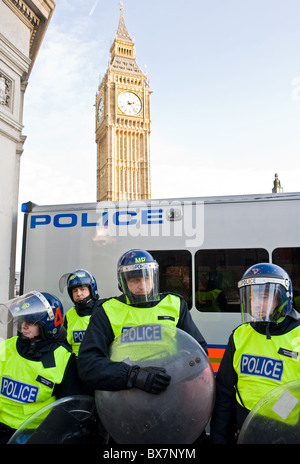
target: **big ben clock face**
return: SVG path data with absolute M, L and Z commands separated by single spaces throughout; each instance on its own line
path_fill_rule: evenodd
M 98 105 L 97 114 L 97 120 L 99 123 L 101 119 L 103 114 L 104 108 L 104 103 L 103 98 L 100 98 Z
M 127 91 L 120 93 L 118 97 L 118 105 L 121 111 L 127 115 L 135 116 L 135 115 L 139 114 L 142 108 L 142 104 L 141 100 L 135 93 Z

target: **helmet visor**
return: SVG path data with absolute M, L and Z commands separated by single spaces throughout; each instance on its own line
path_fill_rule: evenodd
M 288 303 L 287 293 L 284 287 L 278 283 L 271 283 L 264 283 L 252 285 L 248 285 L 240 287 L 240 295 L 242 318 L 243 322 L 259 321 L 270 322 L 277 322 L 280 318 L 285 316 L 286 310 Z
M 30 324 L 37 324 L 43 320 L 46 316 L 47 320 L 54 320 L 54 313 L 47 299 L 39 292 L 33 291 L 10 300 L 5 303 L 0 305 L 0 329 L 4 333 L 9 324 L 13 324 L 13 335 L 15 335 L 19 329 L 21 332 L 21 326 L 24 321 Z
M 92 281 L 93 281 L 93 277 L 88 271 L 84 270 L 76 270 L 75 272 L 63 274 L 60 278 L 59 283 L 59 288 L 62 294 L 65 288 L 65 287 L 72 288 L 73 288 L 81 286 L 90 286 Z
M 120 279 L 123 291 L 131 304 L 141 304 L 153 301 L 157 301 L 159 299 L 158 295 L 159 291 L 159 283 L 158 270 L 159 268 L 157 263 L 138 263 L 140 264 L 125 265 L 120 267 L 119 272 Z

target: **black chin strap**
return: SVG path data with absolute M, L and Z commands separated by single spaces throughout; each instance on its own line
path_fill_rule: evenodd
M 271 324 L 270 320 L 267 324 L 266 329 L 266 337 L 269 341 L 271 339 L 270 328 L 270 322 Z
M 75 302 L 75 307 L 78 311 L 79 310 L 85 307 L 92 299 L 90 295 L 88 296 L 82 300 L 77 302 Z

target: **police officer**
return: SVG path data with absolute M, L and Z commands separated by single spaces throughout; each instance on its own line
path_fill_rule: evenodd
M 59 285 L 61 292 L 66 287 L 70 298 L 75 305 L 65 314 L 64 325 L 67 331 L 67 342 L 71 347 L 77 358 L 79 349 L 92 313 L 97 308 L 99 296 L 98 294 L 97 283 L 93 275 L 87 271 L 82 269 L 78 269 L 71 273 L 64 274 L 60 279 Z
M 139 325 L 159 323 L 175 326 L 185 331 L 195 338 L 206 352 L 206 342 L 192 320 L 186 302 L 181 296 L 170 293 L 158 294 L 159 273 L 159 266 L 150 253 L 144 250 L 134 249 L 123 254 L 119 260 L 117 267 L 117 273 L 119 289 L 124 293 L 120 296 L 103 300 L 98 312 L 94 312 L 79 351 L 78 364 L 79 374 L 82 380 L 95 390 L 106 390 L 115 391 L 135 387 L 154 394 L 158 394 L 166 389 L 170 381 L 170 377 L 165 370 L 150 366 L 143 369 L 138 366 L 130 366 L 124 362 L 113 362 L 109 360 L 108 349 L 114 339 L 120 335 L 124 329 Z
M 195 293 L 195 300 L 197 309 L 200 309 L 201 311 L 214 312 L 226 311 L 227 306 L 227 302 L 226 297 L 223 291 L 217 288 L 217 276 L 216 272 L 211 271 L 208 276 L 206 275 L 201 276 L 198 282 L 198 289 Z
M 9 301 L 0 307 L 0 323 L 7 323 L 17 328 L 17 335 L 2 341 L 0 347 L 0 443 L 7 443 L 10 437 L 22 423 L 38 410 L 56 399 L 81 393 L 76 363 L 76 357 L 68 347 L 62 341 L 65 336 L 63 328 L 63 307 L 58 298 L 52 294 L 36 292 L 31 292 Z
M 262 397 L 280 384 L 299 379 L 300 375 L 299 354 L 299 343 L 296 343 L 300 336 L 300 321 L 297 314 L 292 305 L 293 299 L 291 279 L 284 269 L 273 264 L 265 263 L 260 263 L 254 265 L 247 270 L 238 284 L 240 295 L 242 318 L 243 324 L 236 328 L 230 336 L 216 379 L 216 400 L 211 422 L 211 443 L 235 443 L 243 423 L 249 412 Z

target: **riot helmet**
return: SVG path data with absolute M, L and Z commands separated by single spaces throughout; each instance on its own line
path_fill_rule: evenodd
M 30 292 L 10 300 L 4 304 L 1 304 L 0 311 L 0 323 L 12 324 L 13 330 L 13 335 L 22 333 L 22 323 L 25 322 L 28 324 L 39 325 L 39 337 L 45 340 L 48 339 L 56 338 L 59 334 L 63 325 L 64 310 L 61 302 L 55 295 L 47 293 L 42 293 L 35 291 Z
M 293 308 L 292 306 L 293 302 L 292 283 L 290 278 L 286 271 L 277 265 L 269 263 L 259 263 L 250 267 L 244 274 L 242 278 L 238 283 L 240 297 L 242 317 L 243 322 L 257 321 L 258 322 L 280 322 L 284 317 L 292 312 Z
M 159 266 L 150 253 L 144 250 L 138 249 L 133 249 L 124 253 L 120 258 L 117 265 L 117 270 L 118 284 L 119 288 L 125 295 L 130 304 L 139 305 L 159 300 Z
M 75 306 L 83 306 L 86 304 L 92 299 L 96 301 L 99 298 L 97 286 L 97 283 L 94 276 L 89 272 L 83 269 L 78 269 L 73 272 L 64 274 L 60 279 L 59 284 L 60 291 L 63 292 L 65 286 L 66 287 L 70 298 L 75 304 Z M 75 303 L 73 297 L 72 290 L 79 287 L 88 287 L 90 294 L 85 298 L 79 302 Z

